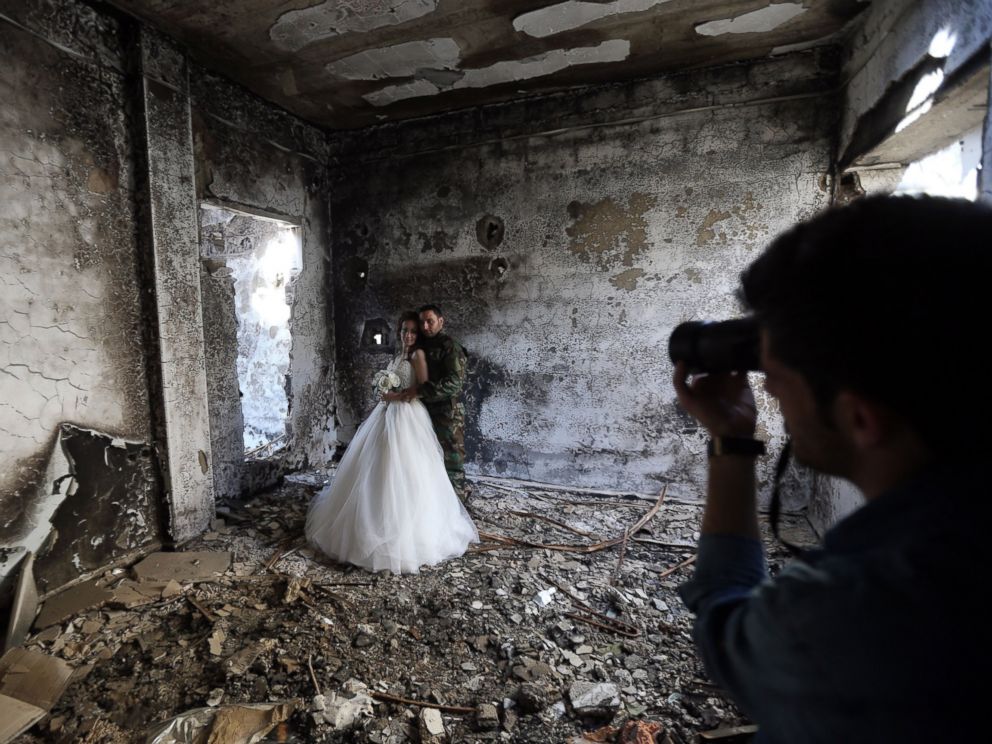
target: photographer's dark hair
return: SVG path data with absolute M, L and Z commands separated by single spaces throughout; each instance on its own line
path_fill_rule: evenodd
M 439 317 L 443 317 L 443 314 L 439 306 L 435 304 L 427 304 L 420 307 L 417 312 L 420 313 L 427 312 L 429 311 L 435 313 Z
M 417 312 L 411 311 L 405 311 L 399 317 L 397 324 L 397 334 L 399 341 L 400 350 L 402 351 L 403 345 L 402 331 L 404 322 L 412 321 L 417 335 L 417 339 L 415 343 L 411 348 L 406 358 L 411 360 L 413 352 L 420 346 L 421 338 L 419 316 Z
M 975 364 L 989 338 L 988 284 L 992 275 L 992 209 L 962 200 L 933 197 L 877 196 L 863 198 L 846 207 L 832 209 L 783 233 L 742 275 L 742 298 L 767 332 L 773 355 L 802 374 L 810 385 L 824 413 L 840 389 L 850 389 L 891 408 L 906 419 L 937 457 L 948 459 L 987 454 L 990 443 L 990 402 L 985 371 Z

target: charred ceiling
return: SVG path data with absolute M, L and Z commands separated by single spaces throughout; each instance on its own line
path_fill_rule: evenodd
M 330 128 L 353 128 L 530 95 L 544 94 L 572 86 L 636 78 L 678 69 L 760 58 L 790 50 L 827 43 L 867 4 L 858 0 L 810 0 L 779 2 L 764 0 L 571 0 L 555 2 L 523 0 L 225 0 L 207 4 L 174 3 L 169 0 L 113 0 L 114 4 L 166 31 L 188 45 L 202 62 L 313 123 Z

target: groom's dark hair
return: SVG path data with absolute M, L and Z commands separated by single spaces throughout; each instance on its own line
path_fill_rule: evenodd
M 443 314 L 439 306 L 435 304 L 427 304 L 420 307 L 418 311 L 418 315 L 421 313 L 429 311 L 435 313 L 439 317 L 443 317 Z

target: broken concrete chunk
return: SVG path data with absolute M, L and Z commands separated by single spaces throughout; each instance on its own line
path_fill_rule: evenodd
M 476 721 L 477 725 L 480 730 L 493 730 L 499 728 L 499 719 L 498 710 L 495 705 L 488 703 L 478 705 L 476 716 Z
M 446 732 L 440 711 L 434 708 L 421 708 L 418 720 L 418 727 L 422 744 L 440 744 L 445 738 Z
M 517 700 L 521 710 L 526 714 L 538 713 L 559 700 L 558 689 L 546 681 L 526 682 L 519 689 Z
M 557 591 L 555 587 L 551 587 L 540 591 L 535 595 L 533 601 L 539 607 L 545 607 L 551 604 L 553 600 L 553 596 Z
M 46 600 L 34 624 L 34 628 L 43 629 L 61 622 L 88 610 L 101 606 L 113 597 L 113 593 L 99 584 L 97 578 L 69 588 Z
M 29 639 L 29 643 L 46 643 L 56 640 L 61 634 L 61 629 L 58 625 L 54 625 L 36 634 Z
M 583 665 L 583 661 L 579 655 L 566 649 L 562 649 L 561 652 L 563 657 L 574 667 L 580 667 Z
M 232 562 L 231 552 L 197 551 L 186 552 L 160 552 L 150 555 L 133 567 L 135 577 L 140 581 L 164 581 L 175 580 L 181 582 L 195 582 L 209 580 L 229 569 Z
M 170 579 L 162 589 L 161 596 L 163 599 L 167 599 L 176 596 L 182 592 L 182 588 L 178 581 L 174 579 Z
M 521 657 L 521 663 L 513 667 L 512 671 L 514 676 L 525 682 L 555 676 L 555 673 L 549 665 L 544 662 L 537 661 L 529 657 Z
M 258 657 L 262 654 L 269 652 L 275 648 L 277 644 L 275 640 L 266 638 L 246 647 L 235 653 L 226 659 L 223 664 L 223 668 L 228 675 L 239 676 L 245 674 Z
M 226 639 L 226 633 L 218 627 L 209 638 L 209 646 L 211 654 L 219 657 L 223 651 L 223 644 Z
M 299 599 L 308 600 L 306 592 L 311 587 L 311 581 L 304 577 L 298 577 L 294 576 L 288 578 L 287 583 L 286 590 L 283 598 L 283 602 L 288 605 L 295 603 Z
M 338 730 L 350 729 L 363 717 L 371 718 L 373 714 L 373 700 L 367 693 L 367 687 L 356 679 L 349 679 L 342 687 L 343 692 L 352 696 L 346 697 L 332 692 L 325 698 L 323 716 L 325 722 Z
M 602 682 L 596 683 L 584 681 L 576 681 L 569 689 L 569 699 L 576 714 L 582 716 L 611 716 L 620 708 L 620 692 L 617 686 L 612 683 Z

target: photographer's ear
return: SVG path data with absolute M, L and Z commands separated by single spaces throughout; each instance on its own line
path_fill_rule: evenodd
M 833 409 L 835 424 L 857 449 L 864 450 L 875 448 L 882 443 L 891 424 L 889 413 L 883 406 L 853 391 L 843 390 L 835 398 Z

